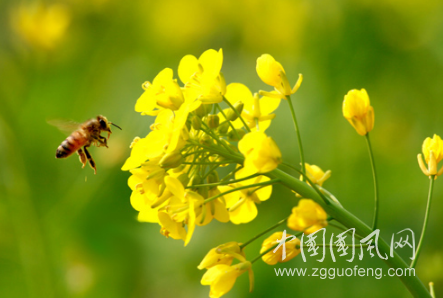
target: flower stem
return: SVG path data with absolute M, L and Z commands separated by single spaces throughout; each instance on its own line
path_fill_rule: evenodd
M 227 119 L 227 118 L 224 112 L 221 108 L 217 102 L 216 106 L 225 119 L 229 124 L 231 128 L 235 134 L 236 136 L 239 140 L 241 139 L 237 131 L 231 121 Z
M 223 101 L 227 104 L 228 104 L 229 107 L 234 110 L 234 111 L 243 124 L 245 128 L 248 132 L 252 132 L 251 131 L 249 127 L 241 116 L 241 113 L 228 101 L 230 100 L 227 100 L 223 95 Z
M 266 181 L 264 182 L 247 185 L 235 188 L 232 189 L 225 192 L 221 193 L 209 198 L 205 199 L 204 202 L 205 204 L 210 202 L 213 200 L 223 196 L 230 193 L 244 189 L 252 188 L 254 187 L 269 186 L 273 184 L 277 183 L 281 180 L 277 179 L 273 179 L 273 180 Z
M 195 185 L 187 187 L 185 188 L 192 188 L 207 187 L 205 186 L 212 187 L 221 185 L 225 185 L 239 182 L 257 177 L 260 174 L 254 174 L 240 179 L 228 181 L 221 181 L 216 183 L 212 183 Z
M 306 172 L 305 165 L 303 148 L 301 140 L 301 138 L 295 113 L 294 109 L 290 96 L 288 96 L 287 99 L 287 101 L 289 104 L 292 116 L 295 129 L 297 136 L 299 148 L 300 156 L 300 161 L 302 165 L 302 171 L 304 175 Z
M 429 216 L 431 204 L 434 182 L 434 175 L 430 176 L 430 184 L 428 196 L 427 205 L 422 231 L 419 242 L 416 252 L 414 260 L 411 263 L 410 268 L 415 268 L 415 266 L 419 256 L 423 242 L 424 236 L 425 235 L 428 223 Z
M 248 241 L 239 246 L 242 249 L 260 237 L 272 230 L 284 223 L 289 218 L 287 217 L 286 217 L 267 229 L 258 234 L 252 238 Z
M 377 227 L 378 218 L 379 202 L 378 185 L 376 171 L 373 153 L 369 136 L 368 132 L 365 137 L 366 137 L 366 140 L 369 154 L 371 163 L 373 176 L 374 186 L 374 198 L 375 202 L 374 213 L 373 221 L 372 230 L 375 230 Z
M 323 207 L 327 213 L 346 227 L 349 228 L 355 228 L 356 234 L 363 235 L 368 235 L 372 233 L 372 229 L 351 213 L 333 201 L 329 205 L 325 204 L 323 200 L 317 192 L 306 183 L 278 169 L 276 169 L 266 175 L 273 179 L 280 179 L 281 184 L 307 198 L 311 198 Z M 409 291 L 413 297 L 426 298 L 432 298 L 428 290 L 417 276 L 402 275 L 398 277 Z M 393 257 L 389 257 L 383 261 L 391 268 L 397 269 L 398 268 L 408 268 L 408 264 L 399 256 L 395 250 L 393 252 Z M 378 248 L 381 254 L 390 255 L 390 248 L 387 242 L 382 237 L 378 237 Z

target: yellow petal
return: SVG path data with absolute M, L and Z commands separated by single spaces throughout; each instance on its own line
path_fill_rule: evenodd
M 186 84 L 194 73 L 198 72 L 198 61 L 196 57 L 192 55 L 185 55 L 181 60 L 179 64 L 178 71 L 178 75 L 183 84 Z

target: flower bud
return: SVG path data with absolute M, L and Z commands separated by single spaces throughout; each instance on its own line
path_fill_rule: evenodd
M 225 115 L 226 115 L 227 120 L 231 121 L 235 121 L 238 117 L 238 115 L 242 113 L 244 105 L 242 101 L 237 101 L 239 102 L 234 103 L 233 107 L 237 110 L 237 112 L 232 109 L 233 108 L 228 108 L 223 110 Z
M 357 133 L 363 136 L 372 130 L 374 125 L 374 110 L 370 103 L 369 97 L 365 89 L 358 90 L 355 89 L 351 90 L 345 95 L 342 108 L 344 116 L 355 129 Z
M 202 181 L 202 179 L 200 175 L 198 174 L 194 174 L 191 178 L 189 184 L 188 184 L 189 186 L 200 185 Z
M 189 182 L 189 178 L 187 174 L 188 173 L 182 173 L 182 174 L 177 177 L 176 177 L 182 184 L 183 185 L 187 185 Z
M 228 134 L 228 138 L 231 142 L 232 141 L 236 142 L 243 138 L 243 136 L 247 133 L 242 129 L 238 129 L 234 130 L 238 133 L 235 133 L 232 129 Z M 238 135 L 239 137 L 236 136 Z
M 218 115 L 211 114 L 203 118 L 203 119 L 210 129 L 214 129 L 218 127 L 219 125 L 219 119 Z
M 210 184 L 214 183 L 218 183 L 219 181 L 219 176 L 217 172 L 218 171 L 214 171 L 210 173 L 207 178 L 207 182 Z
M 201 120 L 198 116 L 194 115 L 191 120 L 191 124 L 194 129 L 194 130 L 199 131 L 201 127 Z
M 163 168 L 174 168 L 180 166 L 182 163 L 182 154 L 181 156 L 180 152 L 170 152 L 166 154 L 165 154 L 159 163 L 159 166 Z
M 205 133 L 200 137 L 199 141 L 201 144 L 209 146 L 212 145 L 213 141 L 212 142 L 212 137 L 209 135 Z
M 202 105 L 204 104 L 200 105 L 195 111 L 195 114 L 200 118 L 202 118 L 207 115 L 206 108 L 207 105 Z
M 229 122 L 225 121 L 223 122 L 218 126 L 217 130 L 221 135 L 225 135 L 228 131 L 230 127 Z

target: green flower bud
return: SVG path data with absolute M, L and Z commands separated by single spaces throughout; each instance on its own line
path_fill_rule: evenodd
M 202 181 L 202 177 L 198 174 L 194 174 L 191 178 L 189 182 L 188 186 L 200 185 Z
M 211 136 L 205 133 L 203 133 L 199 140 L 199 141 L 201 144 L 209 146 L 213 144 L 213 141 Z
M 223 122 L 218 126 L 217 130 L 221 135 L 225 135 L 228 131 L 230 126 L 229 123 L 230 122 L 225 121 Z
M 237 142 L 238 141 L 246 134 L 244 130 L 240 129 L 236 129 L 237 135 L 232 129 L 228 134 L 228 139 L 231 141 Z M 237 136 L 238 133 L 239 139 Z
M 235 121 L 238 118 L 238 114 L 240 114 L 241 114 L 244 106 L 243 102 L 239 101 L 232 106 L 239 112 L 237 114 L 232 108 L 228 108 L 223 110 L 225 115 L 226 115 L 227 120 L 231 121 Z
M 207 180 L 209 184 L 216 183 L 220 182 L 219 181 L 219 176 L 217 172 L 218 171 L 214 171 L 212 172 L 208 175 Z
M 198 116 L 194 115 L 191 120 L 192 127 L 197 131 L 199 131 L 201 127 L 201 120 Z
M 202 118 L 208 114 L 206 111 L 206 107 L 205 106 L 207 105 L 202 105 L 204 104 L 200 105 L 195 111 L 195 114 L 200 118 Z
M 162 168 L 174 168 L 180 166 L 182 163 L 182 155 L 179 153 L 181 152 L 172 152 L 165 154 L 161 160 L 160 159 L 159 166 Z
M 207 116 L 203 118 L 203 119 L 210 129 L 214 129 L 218 127 L 219 125 L 219 119 L 218 115 L 211 114 Z

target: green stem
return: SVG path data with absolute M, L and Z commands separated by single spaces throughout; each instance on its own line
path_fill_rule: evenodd
M 377 227 L 378 218 L 379 202 L 378 185 L 376 171 L 373 153 L 369 136 L 368 132 L 365 137 L 367 144 L 368 149 L 371 163 L 373 176 L 374 186 L 374 198 L 375 202 L 374 213 L 373 221 L 372 230 L 375 230 Z
M 227 100 L 223 95 L 223 101 L 227 104 L 228 104 L 229 107 L 234 110 L 234 111 L 243 124 L 245 128 L 248 132 L 252 132 L 251 131 L 249 127 L 241 116 L 241 113 L 228 101 L 230 100 Z
M 242 249 L 260 237 L 272 230 L 284 223 L 289 218 L 287 217 L 286 217 L 267 229 L 258 234 L 252 238 L 248 241 L 241 245 L 240 246 L 241 250 Z
M 300 159 L 302 166 L 302 171 L 305 175 L 306 172 L 305 165 L 303 148 L 301 140 L 301 138 L 299 130 L 294 109 L 290 96 L 288 96 L 287 101 L 289 104 L 292 116 L 295 129 L 297 136 L 299 148 L 300 155 Z
M 226 144 L 222 141 L 221 141 L 219 137 L 213 133 L 206 123 L 202 122 L 202 126 L 203 125 L 209 130 L 207 130 L 202 127 L 200 128 L 201 130 L 202 131 L 211 137 L 215 141 L 223 147 L 229 152 L 233 153 L 232 149 Z
M 276 169 L 266 175 L 274 179 L 280 179 L 280 183 L 306 198 L 311 198 L 324 208 L 327 213 L 346 227 L 351 228 L 355 228 L 356 234 L 364 235 L 368 235 L 372 233 L 372 229 L 363 222 L 348 211 L 333 201 L 331 201 L 329 205 L 325 204 L 323 200 L 314 189 L 304 182 L 278 169 Z M 422 298 L 426 297 L 431 298 L 430 294 L 428 290 L 417 276 L 409 276 L 405 275 L 399 277 L 405 286 L 413 296 Z M 409 267 L 403 259 L 394 250 L 393 257 L 388 257 L 384 262 L 391 268 L 407 268 Z M 382 255 L 390 255 L 390 248 L 387 242 L 382 237 L 378 237 L 378 249 Z
M 207 187 L 205 186 L 212 187 L 214 186 L 225 185 L 240 182 L 242 181 L 251 179 L 256 177 L 260 175 L 258 174 L 253 174 L 253 175 L 245 177 L 240 179 L 229 181 L 221 181 L 216 183 L 212 183 L 195 185 L 187 187 L 188 188 L 192 188 Z
M 229 124 L 231 128 L 235 134 L 238 140 L 240 140 L 241 139 L 239 135 L 232 122 L 228 120 L 224 112 L 221 108 L 217 102 L 216 106 L 220 112 Z
M 328 226 L 336 228 L 344 232 L 347 231 L 348 231 L 348 233 L 352 232 L 348 230 L 350 229 L 347 229 L 333 223 L 329 223 Z M 357 234 L 354 235 L 361 239 L 365 238 Z
M 209 162 L 211 161 L 205 162 L 182 162 L 182 164 L 186 164 L 193 165 L 191 164 L 202 165 L 222 165 L 227 164 L 232 162 L 228 160 L 227 161 L 219 162 Z
M 271 185 L 279 182 L 279 179 L 275 179 L 267 181 L 264 182 L 247 185 L 235 188 L 232 189 L 209 198 L 204 200 L 204 202 L 205 204 L 210 202 L 215 199 L 223 196 L 230 193 L 244 189 L 248 189 L 254 187 L 258 187 L 266 185 Z
M 414 260 L 411 263 L 410 268 L 414 268 L 418 259 L 422 246 L 427 227 L 428 223 L 429 216 L 432 196 L 435 178 L 433 174 L 431 177 L 430 175 L 430 184 L 428 196 L 427 205 L 422 231 L 419 242 L 416 252 Z
M 199 147 L 204 148 L 211 152 L 221 155 L 224 157 L 229 158 L 237 163 L 242 164 L 243 164 L 243 159 L 240 155 L 236 154 L 234 155 L 232 154 L 214 147 L 201 144 L 195 141 L 192 141 L 190 142 Z

